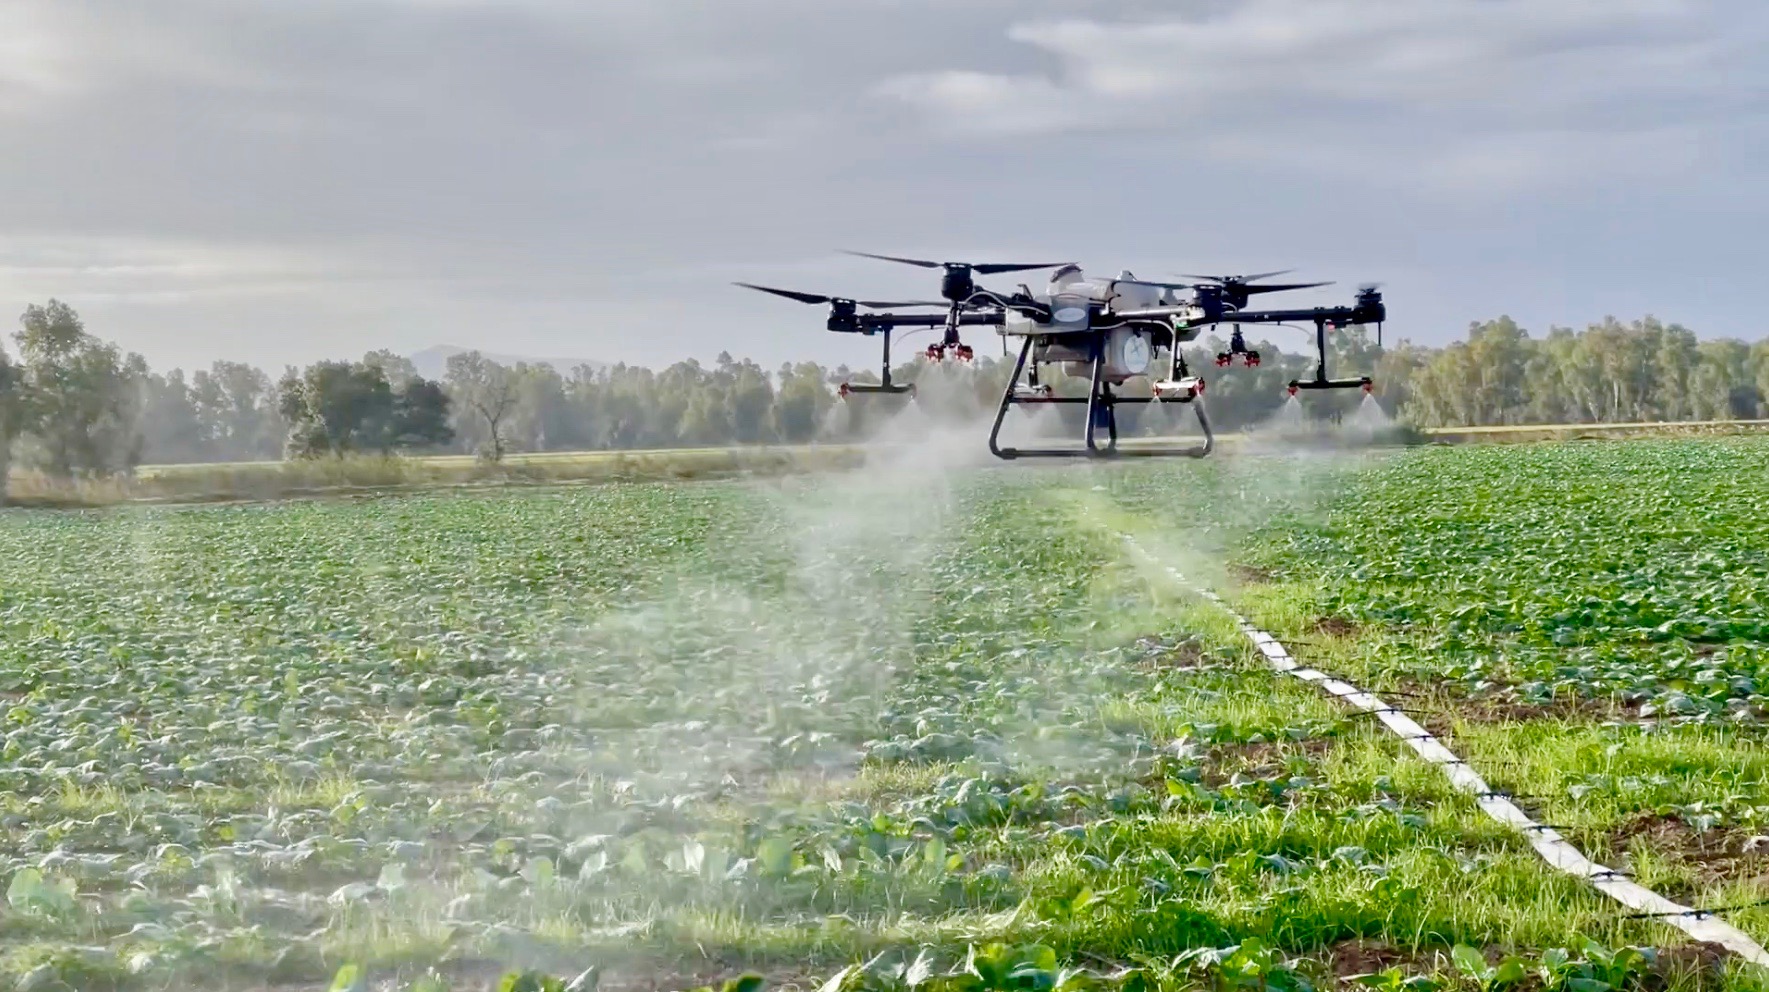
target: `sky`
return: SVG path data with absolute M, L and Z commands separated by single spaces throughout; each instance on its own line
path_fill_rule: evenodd
M 821 310 L 731 287 L 736 279 L 840 295 L 925 298 L 938 288 L 931 273 L 838 255 L 837 248 L 966 261 L 1063 261 L 1150 277 L 1290 268 L 1340 285 L 1285 297 L 1299 305 L 1348 302 L 1356 283 L 1383 282 L 1394 336 L 1440 345 L 1477 320 L 1509 314 L 1532 330 L 1653 314 L 1708 336 L 1765 337 L 1756 302 L 1769 191 L 1763 167 L 1769 4 L 1735 0 L 610 0 L 6 0 L 0 21 L 0 308 L 62 298 L 99 334 L 165 368 L 232 358 L 268 366 L 436 345 L 658 365 L 687 357 L 872 363 L 873 343 L 824 332 Z

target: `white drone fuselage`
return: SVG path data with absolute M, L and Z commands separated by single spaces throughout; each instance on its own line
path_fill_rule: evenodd
M 1040 363 L 1062 364 L 1069 375 L 1091 376 L 1092 357 L 1090 353 L 1094 315 L 1106 310 L 1136 310 L 1187 305 L 1175 290 L 1134 282 L 1132 273 L 1123 272 L 1116 278 L 1086 278 L 1078 267 L 1068 266 L 1053 274 L 1045 298 L 1052 316 L 1048 323 L 1009 309 L 1000 332 L 1005 335 L 1037 338 L 1032 359 Z M 1148 332 L 1126 325 L 1106 332 L 1104 379 L 1115 384 L 1154 372 L 1155 345 Z

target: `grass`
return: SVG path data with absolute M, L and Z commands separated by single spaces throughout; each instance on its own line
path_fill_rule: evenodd
M 576 452 L 530 452 L 509 454 L 500 464 L 487 464 L 472 456 L 353 456 L 319 460 L 145 465 L 131 477 L 65 480 L 26 470 L 11 472 L 6 495 L 12 505 L 46 508 L 102 507 L 128 503 L 219 502 L 457 487 L 710 479 L 810 472 L 853 467 L 865 460 L 864 448 L 833 444 Z M 1556 440 L 1740 434 L 1759 432 L 1768 421 L 1715 421 L 1683 423 L 1535 425 L 1417 430 L 1402 426 L 1389 431 L 1391 444 L 1446 443 L 1520 443 Z M 1252 435 L 1233 433 L 1218 436 L 1219 447 L 1230 452 L 1246 446 Z M 1129 438 L 1127 447 L 1150 443 L 1148 439 Z
M 1760 433 L 1769 427 L 1769 420 L 1746 420 L 1567 424 L 1503 425 L 1427 429 L 1424 433 L 1433 439 L 1482 443 L 1504 443 L 1606 439 L 1616 440 L 1673 436 L 1717 436 Z
M 1122 534 L 1235 598 L 1311 663 L 1386 688 L 1413 689 L 1472 762 L 1665 890 L 1697 900 L 1747 900 L 1760 889 L 1745 845 L 1758 829 L 1764 762 L 1744 672 L 1752 629 L 1724 667 L 1678 643 L 1756 610 L 1756 497 L 1731 477 L 1769 456 L 1761 441 L 1739 440 L 1270 458 L 949 474 L 912 464 L 895 473 L 399 494 L 387 498 L 0 514 L 0 880 L 0 974 L 33 987 L 321 988 L 344 966 L 411 984 L 433 969 L 455 988 L 513 967 L 570 975 L 599 967 L 604 988 L 685 987 L 754 969 L 779 984 L 898 988 L 920 954 L 928 988 L 1057 987 L 1065 965 L 1149 988 L 1324 986 L 1376 964 L 1474 989 L 1450 958 L 1457 944 L 1550 961 L 1552 948 L 1652 946 L 1691 966 L 1617 978 L 1622 986 L 1754 988 L 1750 974 L 1696 967 L 1675 930 L 1634 919 L 1540 860 L 1391 738 L 1263 666 L 1231 623 L 1125 553 Z M 1554 647 L 1628 656 L 1623 668 L 1559 664 Z M 1698 567 L 1675 565 L 1665 550 L 1721 530 Z M 1621 478 L 1649 511 L 1592 512 Z M 1665 609 L 1696 624 L 1639 646 Z
M 316 495 L 368 494 L 443 488 L 708 479 L 766 476 L 846 468 L 858 463 L 858 450 L 835 446 L 810 446 L 524 454 L 513 455 L 494 465 L 468 456 L 413 457 L 401 456 L 357 456 L 290 461 L 144 466 L 132 477 L 63 480 L 28 471 L 14 470 L 7 485 L 7 499 L 13 505 L 43 508 L 103 507 L 129 503 L 216 502 L 277 499 Z

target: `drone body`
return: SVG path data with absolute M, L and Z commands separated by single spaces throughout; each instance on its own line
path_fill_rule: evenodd
M 1332 380 L 1326 373 L 1327 329 L 1384 322 L 1387 313 L 1377 286 L 1361 287 L 1352 306 L 1285 310 L 1247 310 L 1253 296 L 1329 284 L 1265 284 L 1257 281 L 1283 272 L 1247 276 L 1191 277 L 1204 283 L 1142 281 L 1126 270 L 1116 277 L 1089 277 L 1075 264 L 990 264 L 944 263 L 852 252 L 866 257 L 943 271 L 940 291 L 944 301 L 860 301 L 746 284 L 739 285 L 809 304 L 829 304 L 828 331 L 884 336 L 881 384 L 842 384 L 841 397 L 871 393 L 913 393 L 913 384 L 893 383 L 890 358 L 891 334 L 901 328 L 944 328 L 943 341 L 926 349 L 930 360 L 969 360 L 973 353 L 960 339 L 961 327 L 994 327 L 1000 335 L 1023 340 L 1014 372 L 1006 388 L 988 441 L 991 452 L 1004 459 L 1028 457 L 1205 456 L 1213 449 L 1213 436 L 1202 402 L 1205 383 L 1188 369 L 1181 348 L 1221 322 L 1234 325 L 1229 351 L 1217 355 L 1217 365 L 1227 365 L 1240 356 L 1249 367 L 1259 363 L 1259 354 L 1244 347 L 1240 324 L 1315 324 L 1318 358 L 1315 378 L 1290 383 L 1291 395 L 1302 389 L 1372 388 L 1370 378 Z M 999 433 L 1010 408 L 1030 404 L 1087 404 L 1087 420 L 1082 447 L 1024 449 L 1001 446 Z M 1204 434 L 1201 445 L 1119 447 L 1115 408 L 1120 405 L 1168 401 L 1193 406 Z M 1053 269 L 1042 294 L 1023 285 L 1010 294 L 983 289 L 974 276 L 1035 270 Z M 1058 396 L 1039 380 L 1039 368 L 1052 365 L 1090 381 L 1087 397 Z M 1152 379 L 1152 397 L 1118 396 L 1114 388 L 1137 376 Z M 1156 367 L 1155 355 L 1164 347 L 1170 353 L 1167 368 Z M 890 312 L 934 307 L 945 309 L 944 314 Z

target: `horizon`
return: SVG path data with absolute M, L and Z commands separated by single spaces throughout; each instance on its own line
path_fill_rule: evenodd
M 580 364 L 603 370 L 621 365 L 659 370 L 690 361 L 710 366 L 724 352 L 737 362 L 751 361 L 772 373 L 785 364 L 813 363 L 832 370 L 845 367 L 857 374 L 878 366 L 879 350 L 874 340 L 857 335 L 818 331 L 826 337 L 848 339 L 858 358 L 789 357 L 772 363 L 725 345 L 710 354 L 688 354 L 649 363 L 609 360 L 594 356 L 540 355 L 516 353 L 443 342 L 403 351 L 385 346 L 359 345 L 354 352 L 324 355 L 305 362 L 267 365 L 228 355 L 217 355 L 198 364 L 169 364 L 156 361 L 154 356 L 132 349 L 87 320 L 86 331 L 100 340 L 116 345 L 124 354 L 140 354 L 152 372 L 164 375 L 176 371 L 192 373 L 218 362 L 241 362 L 275 376 L 287 367 L 301 368 L 323 361 L 358 361 L 366 355 L 385 350 L 414 363 L 426 378 L 441 380 L 440 369 L 451 354 L 477 351 L 487 359 L 501 365 L 551 365 L 567 378 Z M 1769 338 L 1704 334 L 1700 329 L 1650 313 L 1628 318 L 1612 314 L 1578 324 L 1532 328 L 1504 313 L 1486 319 L 1470 321 L 1453 337 L 1429 344 L 1386 330 L 1383 336 L 1386 350 L 1408 345 L 1436 349 L 1465 342 L 1471 328 L 1511 319 L 1531 340 L 1539 340 L 1558 330 L 1581 332 L 1613 319 L 1624 326 L 1655 320 L 1667 328 L 1680 328 L 1694 334 L 1699 342 L 1731 340 L 1752 344 Z M 1313 356 L 1312 341 L 1299 331 L 1290 336 L 1300 338 L 1294 351 L 1288 341 L 1269 336 L 1278 326 L 1255 325 L 1248 332 L 1248 340 L 1276 347 L 1280 354 L 1295 357 Z M 1001 358 L 979 343 L 994 340 L 994 333 L 972 328 L 979 358 Z M 894 365 L 911 364 L 921 352 L 912 344 L 894 356 Z M 11 359 L 17 358 L 10 331 L 0 343 L 0 353 Z M 1213 327 L 1192 345 L 1197 348 L 1214 338 L 1225 338 L 1225 333 Z

